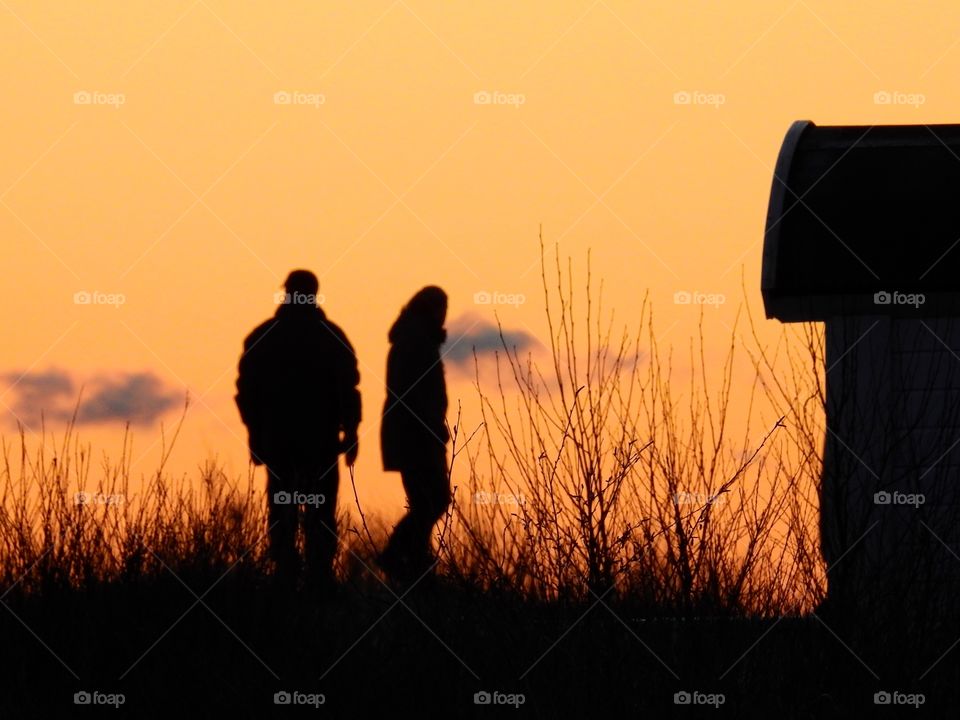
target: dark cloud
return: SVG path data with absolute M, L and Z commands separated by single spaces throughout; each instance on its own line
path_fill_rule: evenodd
M 129 422 L 135 425 L 149 425 L 178 403 L 180 394 L 165 386 L 162 380 L 151 372 L 98 374 L 83 383 L 81 401 L 77 417 L 77 424 L 89 424 L 113 422 Z M 7 404 L 12 412 L 14 423 L 18 420 L 30 426 L 39 425 L 41 414 L 45 420 L 54 422 L 71 420 L 82 388 L 65 370 L 52 369 L 40 372 L 10 372 L 0 376 L 8 386 L 8 394 L 15 399 Z
M 73 382 L 67 374 L 58 370 L 52 369 L 42 372 L 8 373 L 3 376 L 4 382 L 14 386 L 11 390 L 11 394 L 16 394 L 16 408 L 26 408 L 41 407 L 52 404 L 59 404 L 70 401 L 71 397 L 75 395 Z
M 535 336 L 525 330 L 504 328 L 501 335 L 501 330 L 496 324 L 473 313 L 466 313 L 448 324 L 448 341 L 442 348 L 444 361 L 456 370 L 473 372 L 474 350 L 479 361 L 504 351 L 504 346 L 522 357 L 529 352 L 543 349 L 543 345 Z M 605 345 L 593 350 L 592 361 L 596 368 L 590 372 L 601 372 L 606 375 L 615 372 L 622 374 L 634 372 L 649 361 L 648 353 L 633 346 L 621 347 Z M 556 385 L 555 373 L 551 362 L 547 362 L 536 375 L 551 387 Z M 617 355 L 622 352 L 618 365 Z
M 79 418 L 81 422 L 103 422 L 115 420 L 121 420 L 139 424 L 150 424 L 164 412 L 176 405 L 178 401 L 178 394 L 164 387 L 163 382 L 156 376 L 150 373 L 132 373 L 116 378 L 107 379 L 94 388 L 94 392 L 81 405 Z
M 492 356 L 495 352 L 504 350 L 504 344 L 512 353 L 515 349 L 520 355 L 540 347 L 540 342 L 531 334 L 523 330 L 512 330 L 505 328 L 501 329 L 495 323 L 472 314 L 465 314 L 448 324 L 448 339 L 442 349 L 444 361 L 462 369 L 469 368 L 472 364 L 475 351 L 478 359 L 485 355 Z

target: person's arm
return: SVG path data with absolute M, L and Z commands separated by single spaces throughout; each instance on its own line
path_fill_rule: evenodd
M 236 393 L 234 398 L 242 421 L 244 425 L 249 427 L 252 419 L 252 400 L 253 390 L 251 386 L 251 364 L 247 352 L 248 341 L 244 340 L 244 348 L 238 364 L 238 373 L 236 381 Z
M 441 443 L 445 443 L 450 438 L 445 423 L 447 400 L 442 366 L 437 352 L 419 345 L 411 345 L 404 348 L 398 357 L 396 391 L 402 411 L 411 416 L 410 422 L 414 424 L 412 430 L 418 437 L 427 433 Z
M 362 418 L 361 396 L 358 387 L 360 379 L 357 358 L 353 347 L 343 331 L 339 327 L 329 324 L 330 329 L 336 337 L 334 357 L 336 358 L 336 381 L 338 400 L 340 411 L 340 424 L 344 435 L 343 444 L 347 466 L 353 466 L 358 453 L 358 427 Z
M 260 449 L 260 433 L 259 428 L 262 415 L 262 409 L 260 401 L 260 383 L 258 358 L 250 351 L 256 343 L 255 332 L 245 339 L 243 352 L 238 363 L 238 374 L 236 382 L 237 393 L 234 398 L 242 421 L 248 430 L 248 444 L 252 462 L 256 465 L 261 465 L 264 461 L 259 457 Z
M 445 445 L 450 439 L 450 434 L 447 425 L 446 419 L 448 408 L 448 399 L 446 387 L 444 368 L 441 355 L 441 360 L 438 367 L 438 371 L 440 391 L 439 427 L 441 431 L 440 436 Z
M 446 422 L 446 418 L 448 407 L 444 369 L 441 357 L 439 353 L 435 359 L 435 364 L 431 370 L 432 384 L 431 420 L 439 440 L 444 444 L 448 442 L 450 437 Z

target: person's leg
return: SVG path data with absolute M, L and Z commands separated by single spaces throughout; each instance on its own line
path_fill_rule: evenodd
M 419 511 L 420 519 L 418 528 L 422 534 L 419 540 L 421 552 L 427 567 L 432 566 L 436 560 L 432 545 L 432 535 L 434 527 L 446 512 L 451 500 L 451 492 L 447 466 L 445 449 L 441 449 L 431 457 L 426 458 L 420 474 L 421 491 L 420 496 L 421 507 Z
M 293 502 L 291 491 L 294 473 L 290 466 L 274 464 L 268 467 L 268 478 L 267 489 L 268 497 L 269 553 L 275 565 L 276 578 L 286 584 L 295 584 L 299 569 L 299 556 L 296 549 L 297 507 Z
M 415 519 L 413 515 L 413 502 L 411 498 L 411 488 L 415 486 L 414 474 L 409 470 L 403 470 L 401 474 L 401 480 L 407 496 L 407 511 L 394 528 L 389 538 L 387 546 L 379 558 L 379 562 L 390 575 L 396 576 L 405 574 L 405 570 L 408 560 Z
M 308 501 L 304 507 L 304 524 L 306 559 L 311 581 L 319 586 L 331 586 L 335 579 L 333 565 L 338 549 L 338 538 L 336 513 L 339 478 L 338 457 L 326 458 L 313 465 L 308 482 L 303 483 L 308 489 L 304 490 Z
M 401 558 L 407 569 L 418 577 L 428 570 L 434 563 L 434 556 L 431 547 L 431 534 L 433 526 L 445 511 L 450 499 L 449 484 L 446 469 L 445 450 L 440 452 L 402 471 L 401 476 L 408 500 L 408 512 L 395 528 L 388 552 Z
M 424 485 L 427 497 L 428 509 L 435 523 L 445 514 L 450 504 L 452 495 L 445 449 L 441 449 L 430 458 L 424 469 Z

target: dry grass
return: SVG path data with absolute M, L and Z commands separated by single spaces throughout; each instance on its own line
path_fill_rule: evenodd
M 570 266 L 547 268 L 541 246 L 543 292 L 550 335 L 550 356 L 544 367 L 502 341 L 491 383 L 476 360 L 475 386 L 482 402 L 482 423 L 463 449 L 469 471 L 460 474 L 456 511 L 443 554 L 448 572 L 484 587 L 504 586 L 537 599 L 586 598 L 611 592 L 649 606 L 653 612 L 774 616 L 802 612 L 819 602 L 824 592 L 823 571 L 816 545 L 817 438 L 806 424 L 817 420 L 805 414 L 796 428 L 796 413 L 784 412 L 773 396 L 767 376 L 779 368 L 762 348 L 738 351 L 739 330 L 734 326 L 723 364 L 714 368 L 705 347 L 701 311 L 699 335 L 690 344 L 686 378 L 674 370 L 672 351 L 658 348 L 651 306 L 645 297 L 632 328 L 613 333 L 614 315 L 602 312 L 602 285 L 595 293 L 588 266 L 583 290 L 578 293 Z M 797 369 L 801 362 L 795 357 L 789 393 L 807 392 L 816 381 Z M 733 397 L 746 409 L 746 424 L 732 426 Z
M 651 304 L 645 300 L 630 329 L 615 332 L 588 274 L 578 291 L 571 270 L 543 264 L 542 276 L 550 339 L 549 361 L 542 366 L 503 343 L 491 379 L 476 362 L 475 385 L 481 404 L 480 423 L 467 429 L 456 423 L 451 471 L 457 500 L 438 531 L 441 582 L 431 592 L 397 596 L 369 569 L 389 529 L 375 517 L 342 513 L 341 594 L 328 602 L 270 592 L 264 492 L 253 476 L 230 478 L 213 462 L 199 468 L 198 478 L 172 477 L 165 466 L 181 426 L 164 438 L 161 463 L 150 477 L 132 478 L 128 437 L 119 462 L 102 461 L 93 486 L 92 450 L 81 445 L 72 423 L 57 445 L 47 438 L 31 453 L 23 430 L 14 445 L 4 443 L 0 483 L 0 602 L 11 615 L 0 628 L 12 638 L 0 672 L 11 684 L 0 705 L 14 717 L 66 716 L 78 689 L 122 690 L 139 716 L 167 716 L 204 706 L 245 718 L 273 715 L 272 695 L 281 688 L 323 692 L 347 714 L 444 707 L 461 716 L 477 716 L 488 708 L 472 704 L 474 692 L 494 689 L 525 694 L 528 716 L 676 711 L 672 695 L 679 690 L 726 693 L 726 708 L 740 717 L 842 717 L 873 709 L 876 691 L 922 689 L 932 704 L 956 701 L 949 641 L 960 628 L 919 636 L 914 628 L 842 626 L 801 614 L 817 606 L 824 593 L 823 565 L 817 546 L 817 515 L 823 429 L 822 338 L 809 326 L 769 347 L 735 325 L 722 363 L 713 364 L 701 330 L 681 362 L 658 345 Z M 352 504 L 346 475 L 339 495 L 343 509 Z

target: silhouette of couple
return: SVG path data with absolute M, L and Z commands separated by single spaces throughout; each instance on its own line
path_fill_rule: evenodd
M 247 431 L 251 461 L 268 469 L 269 549 L 279 583 L 294 588 L 302 571 L 297 535 L 302 532 L 307 585 L 322 592 L 335 588 L 333 563 L 338 547 L 336 505 L 339 480 L 338 455 L 344 454 L 347 466 L 352 467 L 359 451 L 358 428 L 362 415 L 356 354 L 345 333 L 317 306 L 318 278 L 308 270 L 293 270 L 286 279 L 284 299 L 273 317 L 256 327 L 245 340 L 238 371 L 236 402 Z M 447 295 L 439 287 L 429 286 L 418 291 L 402 309 L 391 329 L 381 433 L 381 450 L 384 470 L 400 472 L 409 510 L 395 528 L 378 562 L 390 578 L 398 582 L 412 582 L 430 574 L 435 563 L 430 536 L 433 525 L 444 515 L 452 497 L 445 450 L 449 435 L 445 422 L 447 399 L 440 347 L 446 340 Z

